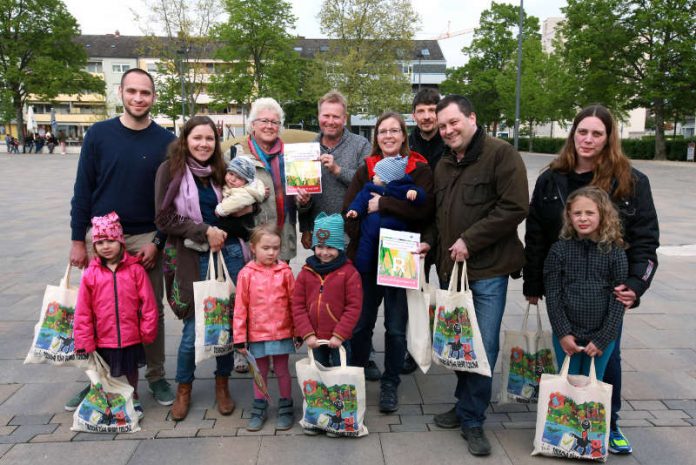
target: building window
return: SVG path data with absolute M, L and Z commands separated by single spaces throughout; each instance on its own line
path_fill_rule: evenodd
M 112 71 L 115 73 L 123 73 L 129 70 L 131 65 L 127 64 L 112 64 Z
M 213 63 L 206 63 L 206 72 L 209 74 L 214 74 L 215 72 L 215 64 Z
M 157 71 L 157 64 L 155 63 L 148 63 L 147 66 L 147 71 L 150 73 L 156 73 Z
M 103 71 L 102 62 L 88 62 L 86 68 L 87 72 L 94 73 L 102 73 Z

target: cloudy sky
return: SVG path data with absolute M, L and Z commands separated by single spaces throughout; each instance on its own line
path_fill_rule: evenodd
M 116 29 L 123 35 L 140 35 L 142 32 L 131 10 L 142 11 L 143 0 L 121 0 L 117 2 L 110 0 L 64 0 L 69 10 L 78 21 L 84 34 L 102 34 L 113 33 Z M 414 7 L 421 17 L 420 31 L 416 37 L 420 39 L 432 39 L 448 31 L 453 32 L 475 27 L 482 11 L 490 7 L 491 0 L 412 0 Z M 321 37 L 320 28 L 317 18 L 322 0 L 292 0 L 294 14 L 298 17 L 295 33 L 310 38 Z M 524 6 L 527 13 L 538 17 L 542 22 L 546 17 L 561 16 L 560 8 L 566 5 L 566 0 L 525 0 Z M 439 41 L 450 67 L 462 65 L 465 61 L 460 49 L 470 41 L 471 33 Z M 520 4 L 514 0 L 505 3 Z

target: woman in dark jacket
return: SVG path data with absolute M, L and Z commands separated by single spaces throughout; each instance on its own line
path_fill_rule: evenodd
M 434 208 L 433 185 L 433 175 L 426 159 L 417 153 L 409 150 L 405 122 L 398 113 L 388 112 L 378 118 L 374 133 L 372 155 L 368 157 L 355 174 L 346 194 L 343 208 L 344 212 L 366 183 L 372 179 L 376 163 L 384 157 L 400 156 L 407 159 L 405 173 L 411 176 L 414 183 L 426 192 L 426 200 L 421 204 L 375 194 L 368 204 L 368 213 L 378 212 L 388 215 L 392 215 L 408 223 L 412 231 L 421 231 L 432 217 Z M 408 312 L 405 289 L 377 285 L 377 269 L 371 273 L 362 273 L 363 295 L 363 305 L 360 318 L 353 332 L 352 345 L 352 365 L 366 367 L 368 363 L 373 331 L 380 303 L 384 298 L 385 340 L 385 369 L 382 377 L 379 407 L 382 412 L 395 412 L 398 408 L 397 389 L 406 351 L 406 340 L 405 335 Z M 360 221 L 356 219 L 346 219 L 346 231 L 351 239 L 346 253 L 351 260 L 355 260 L 356 251 L 360 240 Z
M 629 159 L 622 152 L 616 123 L 610 111 L 601 105 L 593 105 L 582 110 L 576 116 L 565 144 L 559 155 L 537 179 L 526 224 L 525 245 L 526 264 L 523 271 L 523 292 L 528 301 L 534 304 L 545 294 L 543 283 L 543 265 L 551 245 L 557 241 L 562 224 L 562 214 L 568 195 L 576 189 L 589 185 L 597 186 L 608 193 L 619 212 L 624 234 L 624 240 L 628 245 L 627 254 L 629 269 L 626 281 L 614 289 L 614 296 L 628 309 L 638 305 L 640 297 L 650 285 L 657 267 L 656 249 L 659 245 L 659 227 L 648 178 L 641 172 L 631 167 Z M 620 334 L 606 370 L 604 381 L 613 385 L 610 452 L 627 454 L 632 451 L 630 444 L 623 435 L 617 424 L 621 390 Z

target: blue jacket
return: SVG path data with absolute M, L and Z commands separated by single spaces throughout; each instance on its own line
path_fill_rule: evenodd
M 71 207 L 71 218 L 72 240 L 84 241 L 92 217 L 104 215 L 115 210 L 120 218 L 125 234 L 140 234 L 155 231 L 154 182 L 157 169 L 166 157 L 167 147 L 176 138 L 174 134 L 153 122 L 145 129 L 137 131 L 125 127 L 117 117 L 93 125 L 86 134 L 81 150 Z
M 350 205 L 348 210 L 356 210 L 361 221 L 360 226 L 361 232 L 356 256 L 354 262 L 355 267 L 362 273 L 375 273 L 377 269 L 377 257 L 379 241 L 379 229 L 384 228 L 402 231 L 412 230 L 407 222 L 392 215 L 381 215 L 377 212 L 367 214 L 368 201 L 373 197 L 370 193 L 374 192 L 382 196 L 386 196 L 406 201 L 406 195 L 409 190 L 417 190 L 417 197 L 413 202 L 414 206 L 421 205 L 425 202 L 426 196 L 425 190 L 414 183 L 413 179 L 410 175 L 406 175 L 402 178 L 391 182 L 384 186 L 378 186 L 371 182 L 366 183 Z

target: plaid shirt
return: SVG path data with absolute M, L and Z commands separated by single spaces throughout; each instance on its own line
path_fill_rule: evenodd
M 545 261 L 543 274 L 546 291 L 548 313 L 554 333 L 559 339 L 569 334 L 575 335 L 580 345 L 593 342 L 598 349 L 604 350 L 609 343 L 617 338 L 625 307 L 613 296 L 613 288 L 626 281 L 628 270 L 627 258 L 624 251 L 614 245 L 608 253 L 601 251 L 595 242 L 588 240 L 560 240 L 553 244 Z

